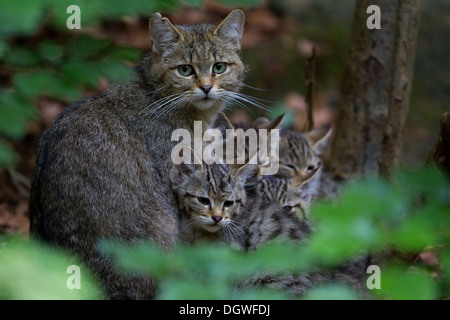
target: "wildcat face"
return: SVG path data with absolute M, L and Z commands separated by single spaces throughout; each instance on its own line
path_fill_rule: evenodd
M 245 195 L 244 185 L 247 177 L 250 173 L 247 166 L 242 166 L 234 169 L 228 165 L 215 163 L 208 165 L 204 163 L 202 165 L 186 164 L 182 163 L 179 165 L 174 165 L 171 175 L 172 188 L 176 194 L 179 202 L 179 206 L 182 213 L 182 224 L 185 223 L 191 230 L 210 233 L 214 233 L 227 228 L 240 213 L 241 206 L 245 203 Z
M 175 26 L 167 19 L 156 13 L 150 21 L 150 27 L 152 42 L 152 57 L 154 61 L 152 65 L 151 74 L 163 87 L 160 92 L 161 96 L 169 97 L 167 103 L 171 99 L 180 103 L 186 103 L 200 110 L 206 110 L 221 103 L 227 96 L 227 92 L 239 91 L 245 74 L 245 68 L 239 55 L 245 18 L 242 10 L 234 10 L 222 21 L 216 24 L 185 25 Z

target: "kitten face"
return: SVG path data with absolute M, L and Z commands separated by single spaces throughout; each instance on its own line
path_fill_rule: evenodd
M 283 130 L 281 134 L 280 143 L 280 168 L 277 176 L 287 178 L 302 177 L 306 180 L 312 178 L 321 166 L 321 161 L 320 156 L 322 148 L 326 145 L 326 141 L 330 132 L 324 130 L 322 139 L 316 141 L 311 139 L 308 135 L 288 130 Z
M 274 176 L 264 176 L 256 183 L 255 188 L 256 194 L 250 198 L 246 205 L 246 209 L 243 214 L 238 217 L 238 221 L 242 224 L 246 235 L 243 242 L 243 247 L 247 249 L 255 249 L 264 243 L 273 239 L 288 239 L 298 241 L 302 241 L 306 239 L 311 230 L 311 223 L 307 220 L 308 208 L 308 204 L 302 197 L 302 185 L 298 186 L 292 179 L 279 178 Z
M 257 188 L 257 196 L 261 199 L 260 204 L 264 206 L 271 206 L 274 212 L 283 212 L 287 214 L 294 214 L 302 218 L 307 218 L 309 210 L 309 196 L 306 190 L 307 188 L 304 183 L 300 182 L 300 179 L 292 179 L 280 178 L 272 176 L 264 176 L 258 181 Z
M 178 198 L 179 204 L 183 217 L 188 225 L 191 229 L 205 231 L 211 233 L 227 228 L 239 214 L 242 204 L 245 203 L 245 193 L 244 186 L 246 178 L 249 173 L 247 170 L 234 170 L 229 166 L 225 164 L 197 165 L 187 165 L 182 163 L 174 166 L 171 172 L 171 177 L 172 187 Z
M 239 55 L 241 38 L 245 19 L 241 10 L 234 10 L 223 21 L 215 25 L 204 24 L 200 25 L 191 25 L 173 26 L 168 19 L 160 16 L 152 17 L 150 28 L 153 43 L 152 52 L 152 59 L 156 60 L 152 65 L 151 75 L 159 81 L 164 86 L 160 92 L 162 96 L 170 97 L 182 103 L 187 103 L 201 110 L 206 110 L 220 103 L 222 98 L 226 98 L 227 91 L 237 91 L 241 87 L 245 72 L 245 68 Z

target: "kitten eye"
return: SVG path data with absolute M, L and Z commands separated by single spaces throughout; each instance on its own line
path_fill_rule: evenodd
M 285 206 L 284 205 L 283 210 L 287 212 L 292 212 L 294 208 L 293 206 Z
M 285 166 L 291 169 L 295 170 L 295 167 L 292 165 L 287 165 Z
M 201 204 L 206 205 L 210 205 L 210 202 L 208 198 L 202 197 L 197 197 L 197 199 Z
M 225 201 L 223 204 L 223 206 L 229 208 L 227 207 L 231 207 L 234 203 L 234 201 Z
M 223 62 L 218 62 L 213 65 L 213 72 L 217 74 L 221 74 L 222 73 L 226 70 L 227 66 L 227 64 Z
M 194 71 L 191 65 L 182 65 L 178 67 L 178 72 L 183 76 L 189 76 L 194 73 Z
M 311 171 L 315 169 L 315 167 L 311 165 L 307 167 L 307 171 Z

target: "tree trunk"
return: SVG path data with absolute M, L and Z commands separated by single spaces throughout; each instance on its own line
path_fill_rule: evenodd
M 406 117 L 412 78 L 412 68 L 414 57 L 414 47 L 417 31 L 412 32 L 413 26 L 405 22 L 411 20 L 410 16 L 403 16 L 412 12 L 420 12 L 420 6 L 414 5 L 422 0 L 380 0 L 375 3 L 381 8 L 381 29 L 369 30 L 365 24 L 370 15 L 366 13 L 367 8 L 373 4 L 373 0 L 358 0 L 356 4 L 355 13 L 352 27 L 350 45 L 345 69 L 341 95 L 341 101 L 336 131 L 331 148 L 331 154 L 328 166 L 330 171 L 336 178 L 346 180 L 362 176 L 378 174 L 385 168 L 391 168 L 398 157 L 401 135 L 397 133 L 402 131 Z M 401 106 L 397 105 L 396 94 L 398 89 L 393 90 L 393 85 L 403 84 L 400 88 Z M 394 145 L 393 152 L 384 151 L 388 135 L 390 145 Z M 406 45 L 407 55 L 397 54 L 396 49 L 403 51 Z M 397 70 L 402 64 L 406 65 L 403 70 Z M 408 82 L 404 84 L 405 78 L 401 75 L 407 75 Z M 390 121 L 391 116 L 400 119 Z M 414 24 L 414 29 L 418 26 L 417 19 Z M 390 110 L 394 105 L 393 100 L 397 109 Z M 389 162 L 383 163 L 379 163 L 384 159 Z M 392 133 L 397 134 L 391 138 Z M 401 114 L 396 116 L 396 112 Z
M 422 0 L 400 0 L 398 6 L 397 13 L 396 36 L 393 63 L 393 70 L 390 91 L 389 111 L 385 130 L 384 134 L 383 149 L 380 161 L 380 173 L 389 177 L 393 165 L 398 164 L 402 152 L 403 140 L 403 130 L 406 120 L 409 108 L 409 104 L 413 75 L 413 70 L 415 55 L 416 42 L 422 4 Z

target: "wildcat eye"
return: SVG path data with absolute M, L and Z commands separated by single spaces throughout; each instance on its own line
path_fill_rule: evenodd
M 227 66 L 227 64 L 223 62 L 218 62 L 213 65 L 213 72 L 217 74 L 221 74 L 222 73 L 226 70 Z
M 188 65 L 182 65 L 178 67 L 178 72 L 183 76 L 189 76 L 194 73 L 192 66 Z
M 284 206 L 283 209 L 284 210 L 287 212 L 289 212 L 293 211 L 293 206 Z
M 197 199 L 201 204 L 206 205 L 210 205 L 210 202 L 208 198 L 202 197 L 197 197 Z
M 225 201 L 223 204 L 224 207 L 231 207 L 234 203 L 234 201 Z

